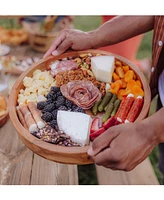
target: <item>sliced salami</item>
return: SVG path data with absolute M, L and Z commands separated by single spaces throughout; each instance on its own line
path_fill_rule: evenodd
M 94 104 L 96 102 L 100 100 L 102 95 L 98 88 L 90 81 L 84 80 L 76 80 L 74 81 L 69 82 L 66 84 L 61 86 L 60 88 L 63 95 L 64 96 L 68 99 L 74 103 L 78 106 L 84 109 L 90 109 Z
M 55 62 L 50 64 L 51 68 L 51 73 L 54 77 L 55 76 L 59 73 L 67 70 L 77 69 L 78 67 L 78 65 L 72 60 L 62 60 L 64 61 L 60 61 L 56 62 L 55 60 Z

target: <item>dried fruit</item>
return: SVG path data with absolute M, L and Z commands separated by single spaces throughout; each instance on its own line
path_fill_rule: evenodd
M 131 79 L 133 80 L 129 80 L 127 83 L 127 88 L 125 89 L 130 90 L 132 91 L 133 87 L 136 85 L 137 85 L 135 80 Z
M 123 67 L 116 67 L 116 71 L 117 75 L 121 78 L 124 78 L 124 72 L 122 68 Z
M 140 87 L 137 85 L 135 85 L 132 90 L 132 93 L 136 99 L 138 96 L 144 97 L 142 96 L 144 96 L 144 92 L 141 87 Z
M 115 82 L 111 84 L 111 89 L 110 90 L 113 94 L 117 94 L 117 92 L 118 92 L 120 88 L 120 84 L 117 82 Z
M 128 70 L 130 71 L 127 71 L 124 77 L 125 82 L 127 82 L 133 79 L 134 75 L 134 72 L 132 70 Z

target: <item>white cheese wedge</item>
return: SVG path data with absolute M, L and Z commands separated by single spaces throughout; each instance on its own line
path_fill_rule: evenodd
M 111 83 L 112 79 L 112 75 L 114 71 L 115 65 L 115 57 L 113 56 L 96 56 L 91 58 L 91 68 L 97 80 L 100 81 L 108 83 Z
M 70 136 L 72 141 L 81 144 L 82 146 L 90 144 L 89 143 L 89 136 L 91 124 L 92 120 L 90 116 L 84 113 L 76 112 L 65 111 L 61 111 L 59 110 L 57 114 L 57 122 L 59 129 L 65 133 Z

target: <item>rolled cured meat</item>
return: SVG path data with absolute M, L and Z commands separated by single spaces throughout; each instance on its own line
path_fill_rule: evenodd
M 28 129 L 31 133 L 33 133 L 39 130 L 38 129 L 38 128 L 36 123 L 30 111 L 31 110 L 29 110 L 27 105 L 21 105 L 20 108 L 20 110 L 22 114 L 27 125 Z
M 77 80 L 69 82 L 66 84 L 61 86 L 60 88 L 63 95 L 64 96 L 68 99 L 74 103 L 78 106 L 86 110 L 86 109 L 90 109 L 94 104 L 96 102 L 100 100 L 102 95 L 100 91 L 91 81 L 85 80 Z
M 61 61 L 57 61 L 50 63 L 51 73 L 52 76 L 56 76 L 58 73 L 69 70 L 76 69 L 78 68 L 78 66 L 74 60 L 65 60 Z
M 30 111 L 34 119 L 37 124 L 38 128 L 40 128 L 40 129 L 45 127 L 46 124 L 45 124 L 41 118 L 41 113 L 40 112 L 37 108 L 36 104 L 33 102 L 28 102 L 27 104 Z

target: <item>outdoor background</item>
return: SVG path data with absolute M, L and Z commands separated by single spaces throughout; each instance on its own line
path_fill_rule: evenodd
M 89 31 L 94 29 L 101 25 L 101 16 L 74 16 L 73 22 L 74 28 L 79 29 L 85 31 Z M 97 180 L 95 172 L 95 166 L 91 164 L 91 165 L 78 166 L 79 174 L 79 184 L 82 185 L 90 184 L 91 185 L 97 184 Z M 146 33 L 143 38 L 143 40 L 140 46 L 137 56 L 138 59 L 147 58 L 151 59 L 152 41 L 153 31 Z M 160 173 L 158 169 L 158 148 L 156 147 L 153 151 L 150 156 L 150 159 L 154 169 L 156 175 L 160 183 L 162 183 L 161 181 L 161 177 Z M 20 27 L 19 23 L 18 25 L 16 19 L 0 19 L 0 26 L 4 26 L 8 28 L 12 27 L 20 28 Z M 156 99 L 151 103 L 150 115 L 154 113 L 156 108 Z

